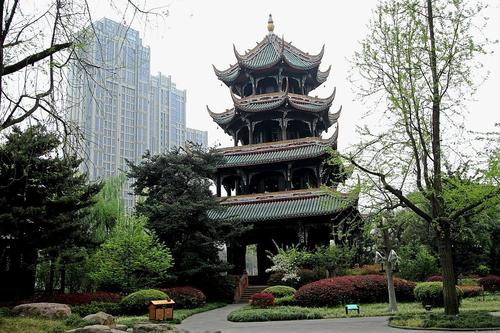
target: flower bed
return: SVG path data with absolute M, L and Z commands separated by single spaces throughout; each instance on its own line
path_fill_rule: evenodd
M 494 292 L 500 291 L 500 276 L 494 275 L 489 275 L 485 277 L 484 277 L 479 280 L 479 284 L 483 287 L 485 291 Z
M 387 301 L 388 297 L 387 288 L 387 282 L 385 276 L 373 275 L 362 275 L 360 276 L 346 276 L 329 279 L 325 279 L 308 284 L 300 288 L 295 295 L 295 299 L 297 304 L 304 306 L 314 307 L 319 306 L 333 306 L 346 303 L 370 303 Z M 398 301 L 409 301 L 414 299 L 413 290 L 415 286 L 413 282 L 400 279 L 394 279 L 395 288 Z
M 193 287 L 187 286 L 182 287 L 177 287 L 162 289 L 171 299 L 175 301 L 175 308 L 196 308 L 205 305 L 206 301 L 206 297 L 201 290 Z
M 265 308 L 270 307 L 274 305 L 274 296 L 269 293 L 265 293 L 261 292 L 263 293 L 257 293 L 251 296 L 250 305 L 254 307 L 263 308 Z
M 108 292 L 98 291 L 99 292 L 81 293 L 77 293 L 57 294 L 46 299 L 43 300 L 49 302 L 61 303 L 71 305 L 78 305 L 89 304 L 93 302 L 97 302 L 116 303 L 120 302 L 121 298 L 120 294 Z

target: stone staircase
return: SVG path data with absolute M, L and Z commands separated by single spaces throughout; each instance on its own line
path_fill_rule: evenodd
M 249 302 L 252 295 L 260 292 L 266 288 L 267 288 L 267 285 L 249 285 L 243 292 L 243 293 L 240 299 L 239 303 L 247 303 Z

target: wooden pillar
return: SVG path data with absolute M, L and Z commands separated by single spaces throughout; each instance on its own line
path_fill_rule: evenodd
M 292 184 L 292 176 L 291 169 L 292 167 L 291 163 L 289 163 L 287 164 L 286 177 L 286 190 L 291 190 Z
M 253 124 L 249 121 L 248 120 L 249 136 L 249 144 L 253 144 Z
M 217 197 L 221 197 L 221 177 L 219 173 L 217 173 L 217 180 L 216 187 Z
M 317 182 L 317 186 L 318 188 L 321 187 L 321 165 L 318 165 L 315 170 L 316 172 Z

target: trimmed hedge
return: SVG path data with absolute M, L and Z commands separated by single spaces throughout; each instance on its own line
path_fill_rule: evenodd
M 269 293 L 271 294 L 276 298 L 280 298 L 294 295 L 296 291 L 296 289 L 292 287 L 281 285 L 278 285 L 274 286 L 268 287 L 261 292 L 265 293 Z
M 147 307 L 152 300 L 158 300 L 169 299 L 167 294 L 159 290 L 153 289 L 143 289 L 130 294 L 122 299 L 120 306 L 121 312 L 124 314 L 134 314 L 141 315 L 147 313 L 148 310 Z
M 182 287 L 174 287 L 161 290 L 166 293 L 175 303 L 175 308 L 179 308 L 190 309 L 200 307 L 206 304 L 206 297 L 202 291 L 196 288 L 189 286 Z
M 433 276 L 431 276 L 425 281 L 430 282 L 443 282 L 443 276 L 437 275 Z
M 485 291 L 493 292 L 500 291 L 500 276 L 494 275 L 489 275 L 487 276 L 479 279 L 479 284 L 483 287 Z
M 72 305 L 78 305 L 89 304 L 93 302 L 99 302 L 116 303 L 120 302 L 121 298 L 120 294 L 110 292 L 98 291 L 99 292 L 79 293 L 75 293 L 57 294 L 43 300 L 45 301 L 65 304 Z
M 94 314 L 101 311 L 112 315 L 116 316 L 121 314 L 121 309 L 120 304 L 116 303 L 110 303 L 106 302 L 96 301 L 89 304 L 75 305 L 71 306 L 72 313 L 79 314 L 82 318 L 90 314 Z
M 483 288 L 479 286 L 465 285 L 464 286 L 460 286 L 461 291 L 462 289 L 463 294 L 463 298 L 469 298 L 474 297 L 481 296 L 483 292 Z
M 443 282 L 424 282 L 422 283 L 418 283 L 414 290 L 415 297 L 417 301 L 421 302 L 423 306 L 427 305 L 431 305 L 434 307 L 444 307 L 443 286 Z M 457 295 L 460 301 L 463 295 L 463 290 L 456 286 Z
M 325 279 L 308 284 L 302 287 L 296 292 L 295 297 L 296 303 L 302 306 L 314 307 L 331 306 L 348 303 L 369 303 L 384 302 L 388 301 L 387 282 L 385 276 L 375 275 L 361 275 L 359 276 L 346 276 L 328 279 Z M 398 301 L 411 301 L 414 299 L 413 290 L 415 286 L 414 282 L 404 280 L 395 278 L 394 282 Z
M 263 293 L 257 293 L 251 296 L 250 305 L 254 307 L 263 308 L 265 308 L 270 307 L 274 305 L 274 296 L 269 293 L 265 293 L 261 292 Z

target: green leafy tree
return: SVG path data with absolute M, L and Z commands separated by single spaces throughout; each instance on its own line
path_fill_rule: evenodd
M 321 268 L 326 270 L 327 276 L 325 277 L 334 277 L 345 272 L 348 268 L 352 266 L 353 260 L 356 253 L 356 249 L 352 248 L 345 247 L 341 247 L 334 245 L 329 245 L 331 246 L 317 247 L 312 256 L 314 264 L 317 268 Z
M 221 162 L 222 156 L 213 150 L 206 151 L 197 146 L 190 146 L 188 150 L 176 149 L 167 153 L 153 156 L 148 153 L 143 156 L 143 160 L 138 165 L 128 162 L 130 170 L 128 176 L 134 180 L 134 193 L 145 199 L 136 206 L 137 212 L 147 217 L 148 221 L 148 227 L 153 230 L 172 252 L 174 260 L 174 273 L 182 282 L 191 283 L 203 281 L 209 276 L 216 276 L 219 272 L 227 270 L 227 265 L 221 262 L 218 255 L 219 249 L 222 244 L 230 241 L 244 229 L 237 224 L 221 221 L 211 221 L 206 213 L 213 209 L 221 209 L 216 198 L 212 194 L 210 188 L 216 169 L 216 165 Z
M 170 278 L 169 271 L 172 266 L 172 257 L 167 247 L 160 242 L 154 233 L 145 227 L 146 221 L 144 217 L 133 216 L 121 218 L 113 229 L 110 236 L 91 258 L 92 265 L 90 277 L 99 289 L 114 291 L 132 292 L 139 289 L 156 287 L 166 283 Z
M 60 156 L 58 149 L 60 142 L 58 135 L 48 132 L 44 126 L 34 126 L 24 130 L 14 127 L 11 133 L 5 136 L 5 141 L 0 147 L 0 263 L 1 274 L 8 280 L 2 283 L 2 296 L 14 295 L 18 296 L 29 295 L 34 292 L 35 269 L 40 251 L 62 251 L 77 246 L 85 246 L 89 241 L 86 227 L 79 215 L 83 209 L 93 203 L 93 197 L 101 188 L 100 184 L 88 185 L 86 176 L 78 173 L 79 159 L 74 156 Z
M 466 96 L 471 96 L 478 86 L 474 79 L 480 71 L 479 56 L 486 53 L 489 43 L 480 29 L 485 25 L 482 2 L 459 0 L 385 0 L 380 2 L 369 25 L 369 34 L 361 43 L 361 50 L 353 56 L 354 72 L 352 83 L 356 84 L 360 97 L 367 101 L 374 101 L 378 120 L 383 126 L 361 128 L 362 142 L 345 156 L 358 170 L 379 184 L 380 188 L 398 204 L 411 210 L 434 229 L 444 283 L 444 302 L 446 315 L 455 315 L 459 313 L 459 303 L 456 295 L 452 243 L 452 225 L 458 220 L 478 210 L 500 194 L 499 180 L 491 180 L 492 187 L 469 194 L 462 192 L 460 205 L 446 206 L 443 161 L 463 161 L 471 158 L 455 139 L 463 134 L 463 127 L 460 121 Z M 416 191 L 421 193 L 422 201 L 416 202 L 408 195 Z
M 88 241 L 84 244 L 74 244 L 74 246 L 62 248 L 55 246 L 40 252 L 40 256 L 37 268 L 37 287 L 42 288 L 49 294 L 56 289 L 64 293 L 69 286 L 69 292 L 74 292 L 78 290 L 86 290 L 92 287 L 91 282 L 88 278 L 89 263 L 89 259 L 99 245 L 103 243 L 109 236 L 114 226 L 119 219 L 124 217 L 125 213 L 123 206 L 121 194 L 122 187 L 126 178 L 124 174 L 109 178 L 105 181 L 102 188 L 93 198 L 94 202 L 91 206 L 84 208 L 78 215 L 82 224 L 86 225 L 85 230 L 86 237 Z

